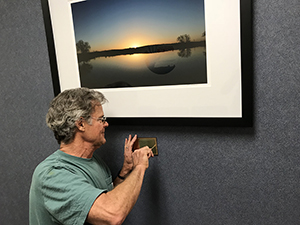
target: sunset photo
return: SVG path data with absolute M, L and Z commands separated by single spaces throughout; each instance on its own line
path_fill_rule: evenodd
M 207 84 L 206 55 L 206 45 L 204 0 L 155 0 L 151 1 L 133 0 L 124 1 L 114 0 L 109 1 L 95 0 L 88 0 L 71 4 L 81 85 L 90 88 L 117 88 L 198 84 Z

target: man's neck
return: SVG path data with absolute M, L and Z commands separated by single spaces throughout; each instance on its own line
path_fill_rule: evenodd
M 67 154 L 72 155 L 77 157 L 86 158 L 92 158 L 93 154 L 96 149 L 96 148 L 89 143 L 76 141 L 75 140 L 69 144 L 67 144 L 61 143 L 60 148 L 60 150 Z

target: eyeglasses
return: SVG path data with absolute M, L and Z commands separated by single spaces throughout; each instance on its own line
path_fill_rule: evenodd
M 103 123 L 107 122 L 107 118 L 104 116 L 100 118 L 96 118 L 92 117 L 91 118 L 96 120 L 97 121 L 101 121 Z

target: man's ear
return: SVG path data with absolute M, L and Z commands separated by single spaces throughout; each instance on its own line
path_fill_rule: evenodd
M 75 124 L 78 129 L 78 130 L 83 131 L 85 130 L 85 123 L 83 118 L 80 118 L 79 120 L 75 122 Z

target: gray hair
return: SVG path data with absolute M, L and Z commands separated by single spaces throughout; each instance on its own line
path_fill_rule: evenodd
M 71 143 L 74 139 L 76 132 L 76 121 L 78 121 L 82 118 L 86 120 L 89 124 L 91 115 L 94 111 L 96 105 L 103 105 L 107 100 L 102 93 L 97 91 L 86 88 L 77 88 L 73 89 L 66 90 L 61 93 L 52 100 L 46 117 L 46 121 L 47 125 L 54 133 L 54 135 L 59 144 L 63 143 L 67 144 Z

